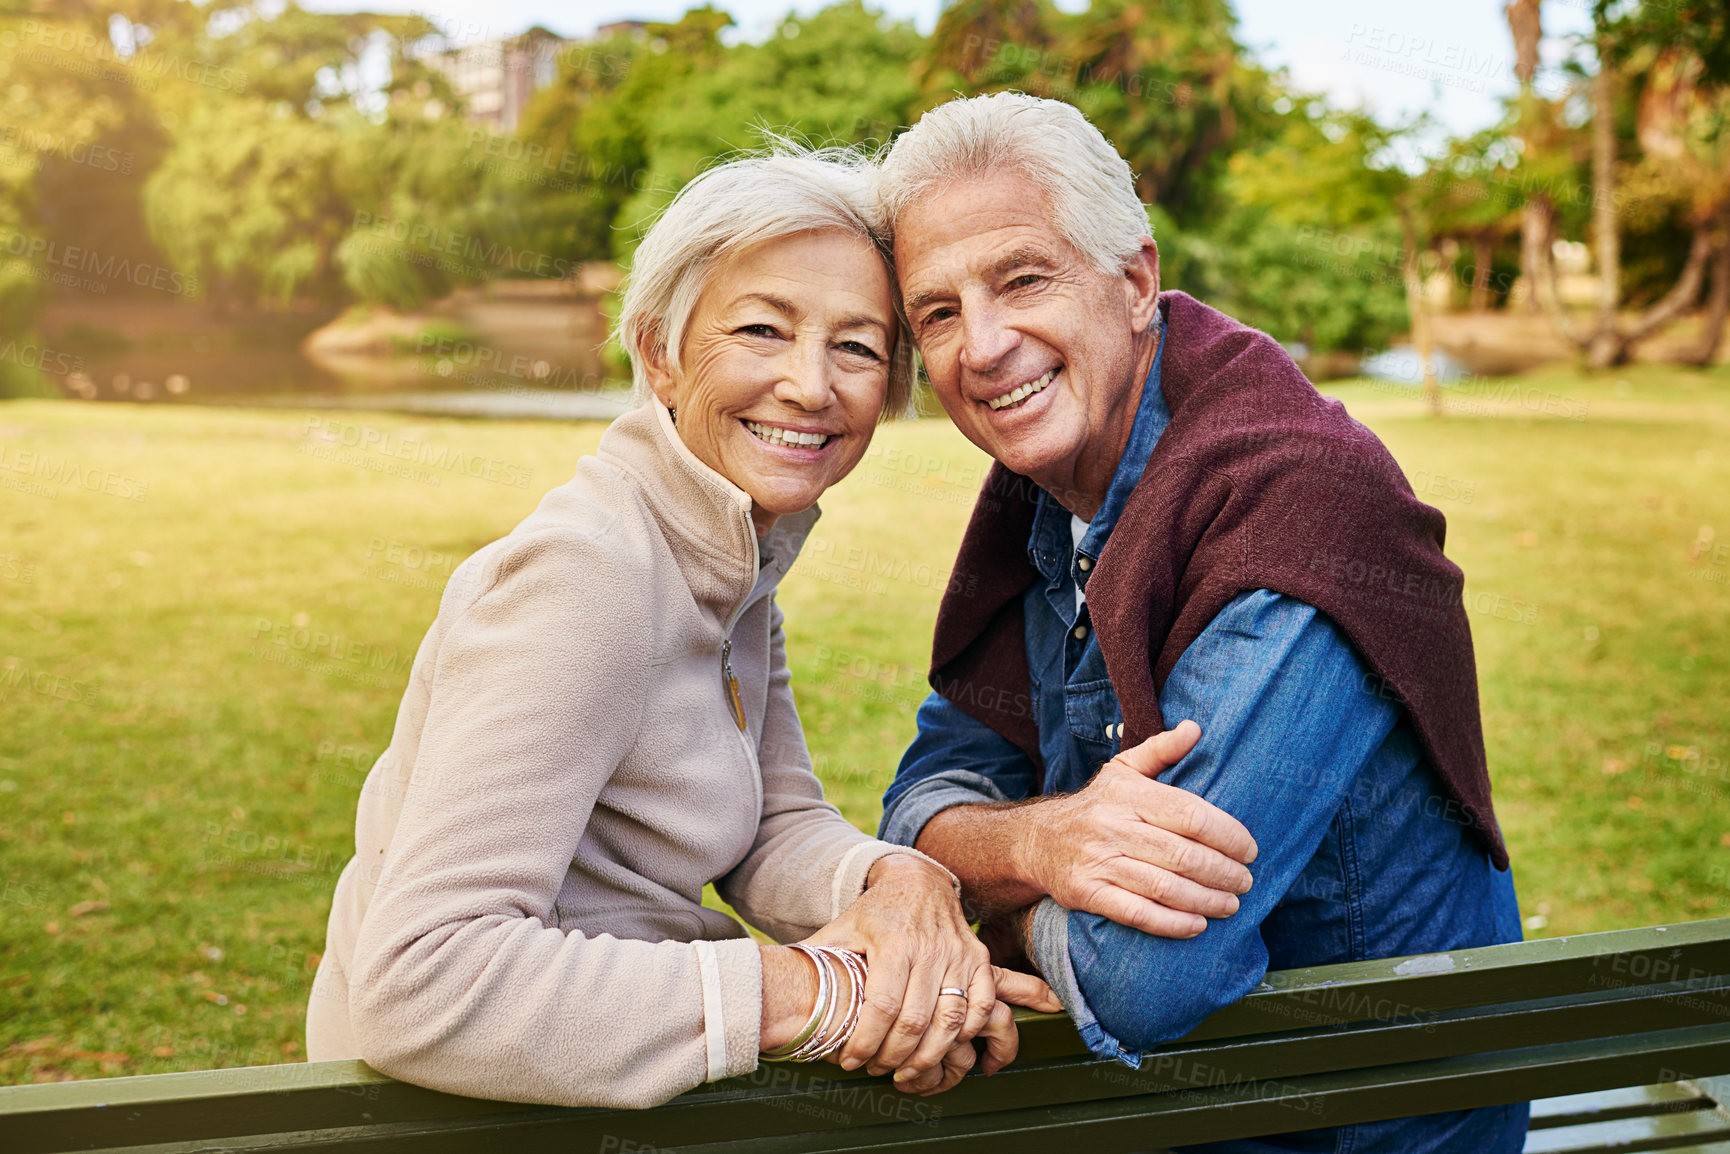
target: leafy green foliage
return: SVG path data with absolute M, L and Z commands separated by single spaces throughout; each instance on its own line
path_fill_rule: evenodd
M 1496 128 L 1452 144 L 1419 172 L 1390 161 L 1413 129 L 1330 108 L 1259 66 L 1239 41 L 1229 0 L 1097 0 L 1070 12 L 1047 0 L 956 0 L 929 37 L 854 0 L 783 20 L 760 44 L 734 39 L 729 13 L 708 3 L 672 21 L 563 49 L 556 73 L 508 135 L 470 124 L 448 79 L 432 62 L 440 31 L 421 15 L 327 14 L 255 0 L 205 7 L 173 0 L 68 1 L 58 6 L 59 47 L 27 55 L 0 44 L 1 123 L 51 124 L 61 141 L 126 141 L 137 168 L 124 179 L 88 182 L 46 148 L 0 139 L 0 227 L 52 238 L 97 238 L 104 253 L 167 264 L 225 302 L 419 305 L 464 283 L 506 276 L 569 276 L 582 261 L 628 260 L 645 226 L 706 165 L 784 134 L 814 142 L 885 144 L 924 111 L 956 95 L 1014 89 L 1075 103 L 1126 157 L 1158 226 L 1168 281 L 1204 294 L 1281 337 L 1319 350 L 1376 348 L 1404 328 L 1400 269 L 1408 237 L 1427 250 L 1447 242 L 1511 269 L 1522 205 L 1545 200 L 1563 237 L 1584 235 L 1591 203 L 1586 134 L 1566 94 L 1523 94 Z M 1618 107 L 1629 300 L 1650 299 L 1669 282 L 1716 183 L 1638 160 L 1637 132 L 1665 125 L 1702 170 L 1722 171 L 1723 101 L 1718 98 L 1726 23 L 1710 4 L 1600 4 L 1604 49 L 1632 80 Z M 0 250 L 0 320 L 26 324 L 45 297 L 41 260 Z
M 173 148 L 145 185 L 146 215 L 153 234 L 178 269 L 241 296 L 287 300 L 296 295 L 326 295 L 335 274 L 330 253 L 348 225 L 350 212 L 335 189 L 342 144 L 340 128 L 290 115 L 260 100 L 197 104 L 188 113 Z

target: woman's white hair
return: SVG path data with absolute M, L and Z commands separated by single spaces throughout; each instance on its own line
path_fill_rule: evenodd
M 881 165 L 880 192 L 891 233 L 902 214 L 922 196 L 946 186 L 994 172 L 1010 171 L 1024 176 L 1044 193 L 1056 230 L 1097 270 L 1112 277 L 1122 273 L 1151 234 L 1146 209 L 1137 195 L 1130 167 L 1101 133 L 1073 105 L 1014 92 L 1001 92 L 950 101 L 925 113 L 916 125 L 898 137 Z
M 904 414 L 910 400 L 913 377 L 913 345 L 901 305 L 880 204 L 875 197 L 875 161 L 863 151 L 845 147 L 809 148 L 785 139 L 776 139 L 768 152 L 734 159 L 702 172 L 676 195 L 636 249 L 616 325 L 616 337 L 632 360 L 635 394 L 640 402 L 651 394 L 639 349 L 647 347 L 663 355 L 677 369 L 684 336 L 697 302 L 717 269 L 754 246 L 807 231 L 840 231 L 871 242 L 884 260 L 897 317 L 884 418 Z

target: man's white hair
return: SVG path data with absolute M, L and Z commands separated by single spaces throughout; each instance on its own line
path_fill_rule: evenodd
M 632 360 L 635 395 L 640 402 L 650 397 L 645 366 L 637 351 L 644 345 L 659 352 L 677 370 L 684 336 L 697 303 L 715 272 L 733 258 L 759 244 L 806 232 L 839 231 L 872 243 L 884 261 L 896 310 L 885 417 L 903 414 L 911 397 L 914 349 L 901 306 L 880 205 L 874 189 L 875 168 L 872 158 L 857 149 L 838 147 L 812 149 L 781 138 L 766 153 L 738 158 L 705 170 L 683 188 L 654 223 L 636 250 L 616 325 L 616 337 Z
M 896 139 L 881 167 L 880 191 L 891 232 L 901 217 L 918 199 L 952 184 L 996 172 L 1015 172 L 1043 191 L 1056 229 L 1096 270 L 1113 277 L 1123 272 L 1151 234 L 1146 209 L 1137 195 L 1130 167 L 1101 133 L 1071 104 L 1012 91 L 952 100 L 925 113 L 916 125 Z

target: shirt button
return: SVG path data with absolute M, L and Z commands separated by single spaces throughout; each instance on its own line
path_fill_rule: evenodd
M 1078 568 L 1084 572 L 1090 570 L 1093 564 L 1092 558 L 1082 555 L 1078 557 L 1077 564 Z
M 1076 639 L 1081 640 L 1086 638 L 1089 631 L 1087 625 L 1079 624 L 1073 628 L 1072 634 Z

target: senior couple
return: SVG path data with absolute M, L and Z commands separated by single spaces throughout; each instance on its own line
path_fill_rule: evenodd
M 1158 253 L 1126 163 L 1072 106 L 1005 92 L 941 105 L 899 138 L 880 163 L 850 153 L 784 151 L 714 167 L 681 191 L 638 248 L 618 323 L 641 399 L 521 525 L 459 566 L 417 656 L 393 734 L 359 799 L 356 854 L 339 879 L 308 1020 L 309 1058 L 361 1058 L 390 1075 L 457 1094 L 566 1105 L 647 1106 L 771 1059 L 826 1060 L 928 1095 L 1015 1057 L 1014 1005 L 1068 1012 L 1094 1052 L 1130 1063 L 1252 990 L 1269 970 L 1516 941 L 1518 914 L 1485 768 L 1472 649 L 1439 513 L 1419 502 L 1381 443 L 1311 386 L 1274 340 L 1160 283 Z M 817 518 L 817 499 L 859 463 L 879 422 L 907 409 L 915 349 L 950 420 L 997 463 L 982 487 L 936 627 L 930 685 L 873 840 L 823 799 L 795 710 L 776 589 Z M 1223 1144 L 1215 1150 L 1516 1151 L 1525 1107 L 1499 1107 Z M 707 886 L 776 943 L 761 943 L 702 899 Z

